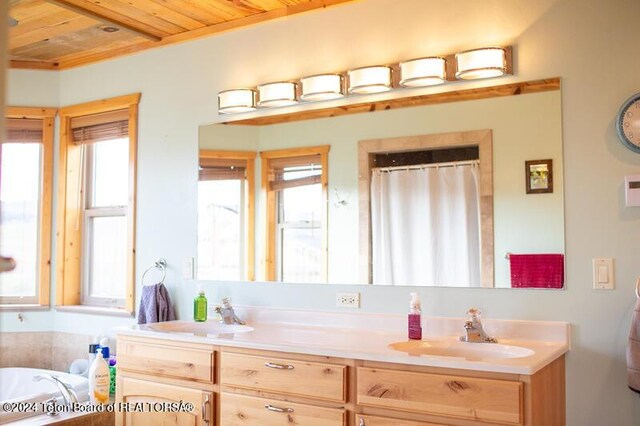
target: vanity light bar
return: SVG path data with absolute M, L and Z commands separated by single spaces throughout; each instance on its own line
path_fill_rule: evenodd
M 419 58 L 405 61 L 396 64 L 360 67 L 347 71 L 347 86 L 345 94 L 345 79 L 341 73 L 320 74 L 304 77 L 299 80 L 301 92 L 297 98 L 298 86 L 297 82 L 276 82 L 258 85 L 256 102 L 256 89 L 238 89 L 223 91 L 218 94 L 219 104 L 219 113 L 223 114 L 247 112 L 260 108 L 267 108 L 294 105 L 300 101 L 311 102 L 341 98 L 347 95 L 370 94 L 401 88 L 426 87 L 459 80 L 467 80 L 500 77 L 512 73 L 512 63 L 511 46 L 506 47 L 487 47 L 463 51 L 455 54 Z M 394 85 L 394 74 L 399 70 L 399 81 Z
M 401 78 L 399 84 L 403 87 L 416 87 L 429 86 L 441 84 L 446 81 L 446 62 L 445 58 L 439 57 L 425 57 L 399 63 Z
M 251 89 L 233 89 L 220 92 L 219 91 L 218 98 L 219 113 L 228 114 L 252 111 L 256 109 L 256 91 Z
M 391 90 L 392 86 L 392 71 L 390 66 L 369 66 L 353 69 L 348 71 L 349 85 L 348 92 L 351 94 L 364 94 L 377 93 Z
M 306 77 L 300 78 L 301 90 L 300 100 L 307 101 L 319 101 L 344 97 L 343 86 L 343 77 L 339 74 L 319 74 Z
M 261 85 L 258 86 L 258 92 L 259 96 L 258 105 L 260 107 L 279 107 L 297 104 L 296 92 L 297 84 L 290 82 L 274 82 Z
M 500 47 L 489 47 L 464 51 L 460 52 L 455 55 L 456 63 L 456 78 L 465 80 L 498 77 L 505 75 L 507 72 L 507 59 L 505 49 Z

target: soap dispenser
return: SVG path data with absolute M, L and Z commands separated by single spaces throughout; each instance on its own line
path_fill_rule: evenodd
M 200 289 L 198 296 L 194 300 L 194 310 L 193 315 L 194 321 L 199 322 L 203 322 L 207 320 L 207 299 L 205 295 L 204 290 Z
M 411 340 L 422 340 L 421 314 L 421 305 L 418 293 L 412 291 L 411 296 L 410 306 L 408 316 L 408 338 Z

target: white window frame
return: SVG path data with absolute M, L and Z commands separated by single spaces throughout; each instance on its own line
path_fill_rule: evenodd
M 91 297 L 91 286 L 90 273 L 93 260 L 93 253 L 91 249 L 93 237 L 93 219 L 97 217 L 122 217 L 127 218 L 127 205 L 116 206 L 92 207 L 92 201 L 94 197 L 94 169 L 96 149 L 95 151 L 95 144 L 83 145 L 84 182 L 85 194 L 83 202 L 83 227 L 84 225 L 82 256 L 83 261 L 82 268 L 81 305 L 110 307 L 113 308 L 125 308 L 125 298 L 115 298 Z M 126 294 L 126 282 L 124 280 L 122 284 L 125 288 Z
M 283 195 L 285 190 L 277 192 L 276 196 L 277 214 L 277 221 L 276 226 L 277 230 L 276 235 L 276 265 L 277 281 L 283 281 L 284 269 L 285 263 L 283 247 L 284 243 L 284 233 L 286 229 L 312 229 L 321 235 L 322 231 L 322 221 L 318 218 L 311 221 L 285 221 Z M 321 276 L 322 274 L 322 260 L 320 266 Z M 320 195 L 321 201 L 322 203 L 322 195 Z M 308 187 L 312 185 L 304 185 Z M 321 185 L 319 182 L 317 185 Z

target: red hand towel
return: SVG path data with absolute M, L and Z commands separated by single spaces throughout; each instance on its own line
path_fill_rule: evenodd
M 564 254 L 509 254 L 510 265 L 511 283 L 512 288 L 562 288 L 564 283 Z

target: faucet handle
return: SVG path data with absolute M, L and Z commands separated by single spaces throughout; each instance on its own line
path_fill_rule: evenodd
M 222 301 L 221 299 L 223 305 L 225 305 L 225 306 L 230 304 L 231 300 L 231 298 L 229 297 L 224 297 L 223 299 L 222 297 Z
M 477 308 L 473 307 L 469 309 L 467 313 L 470 317 L 471 318 L 475 319 L 480 317 L 482 313 L 482 311 Z

